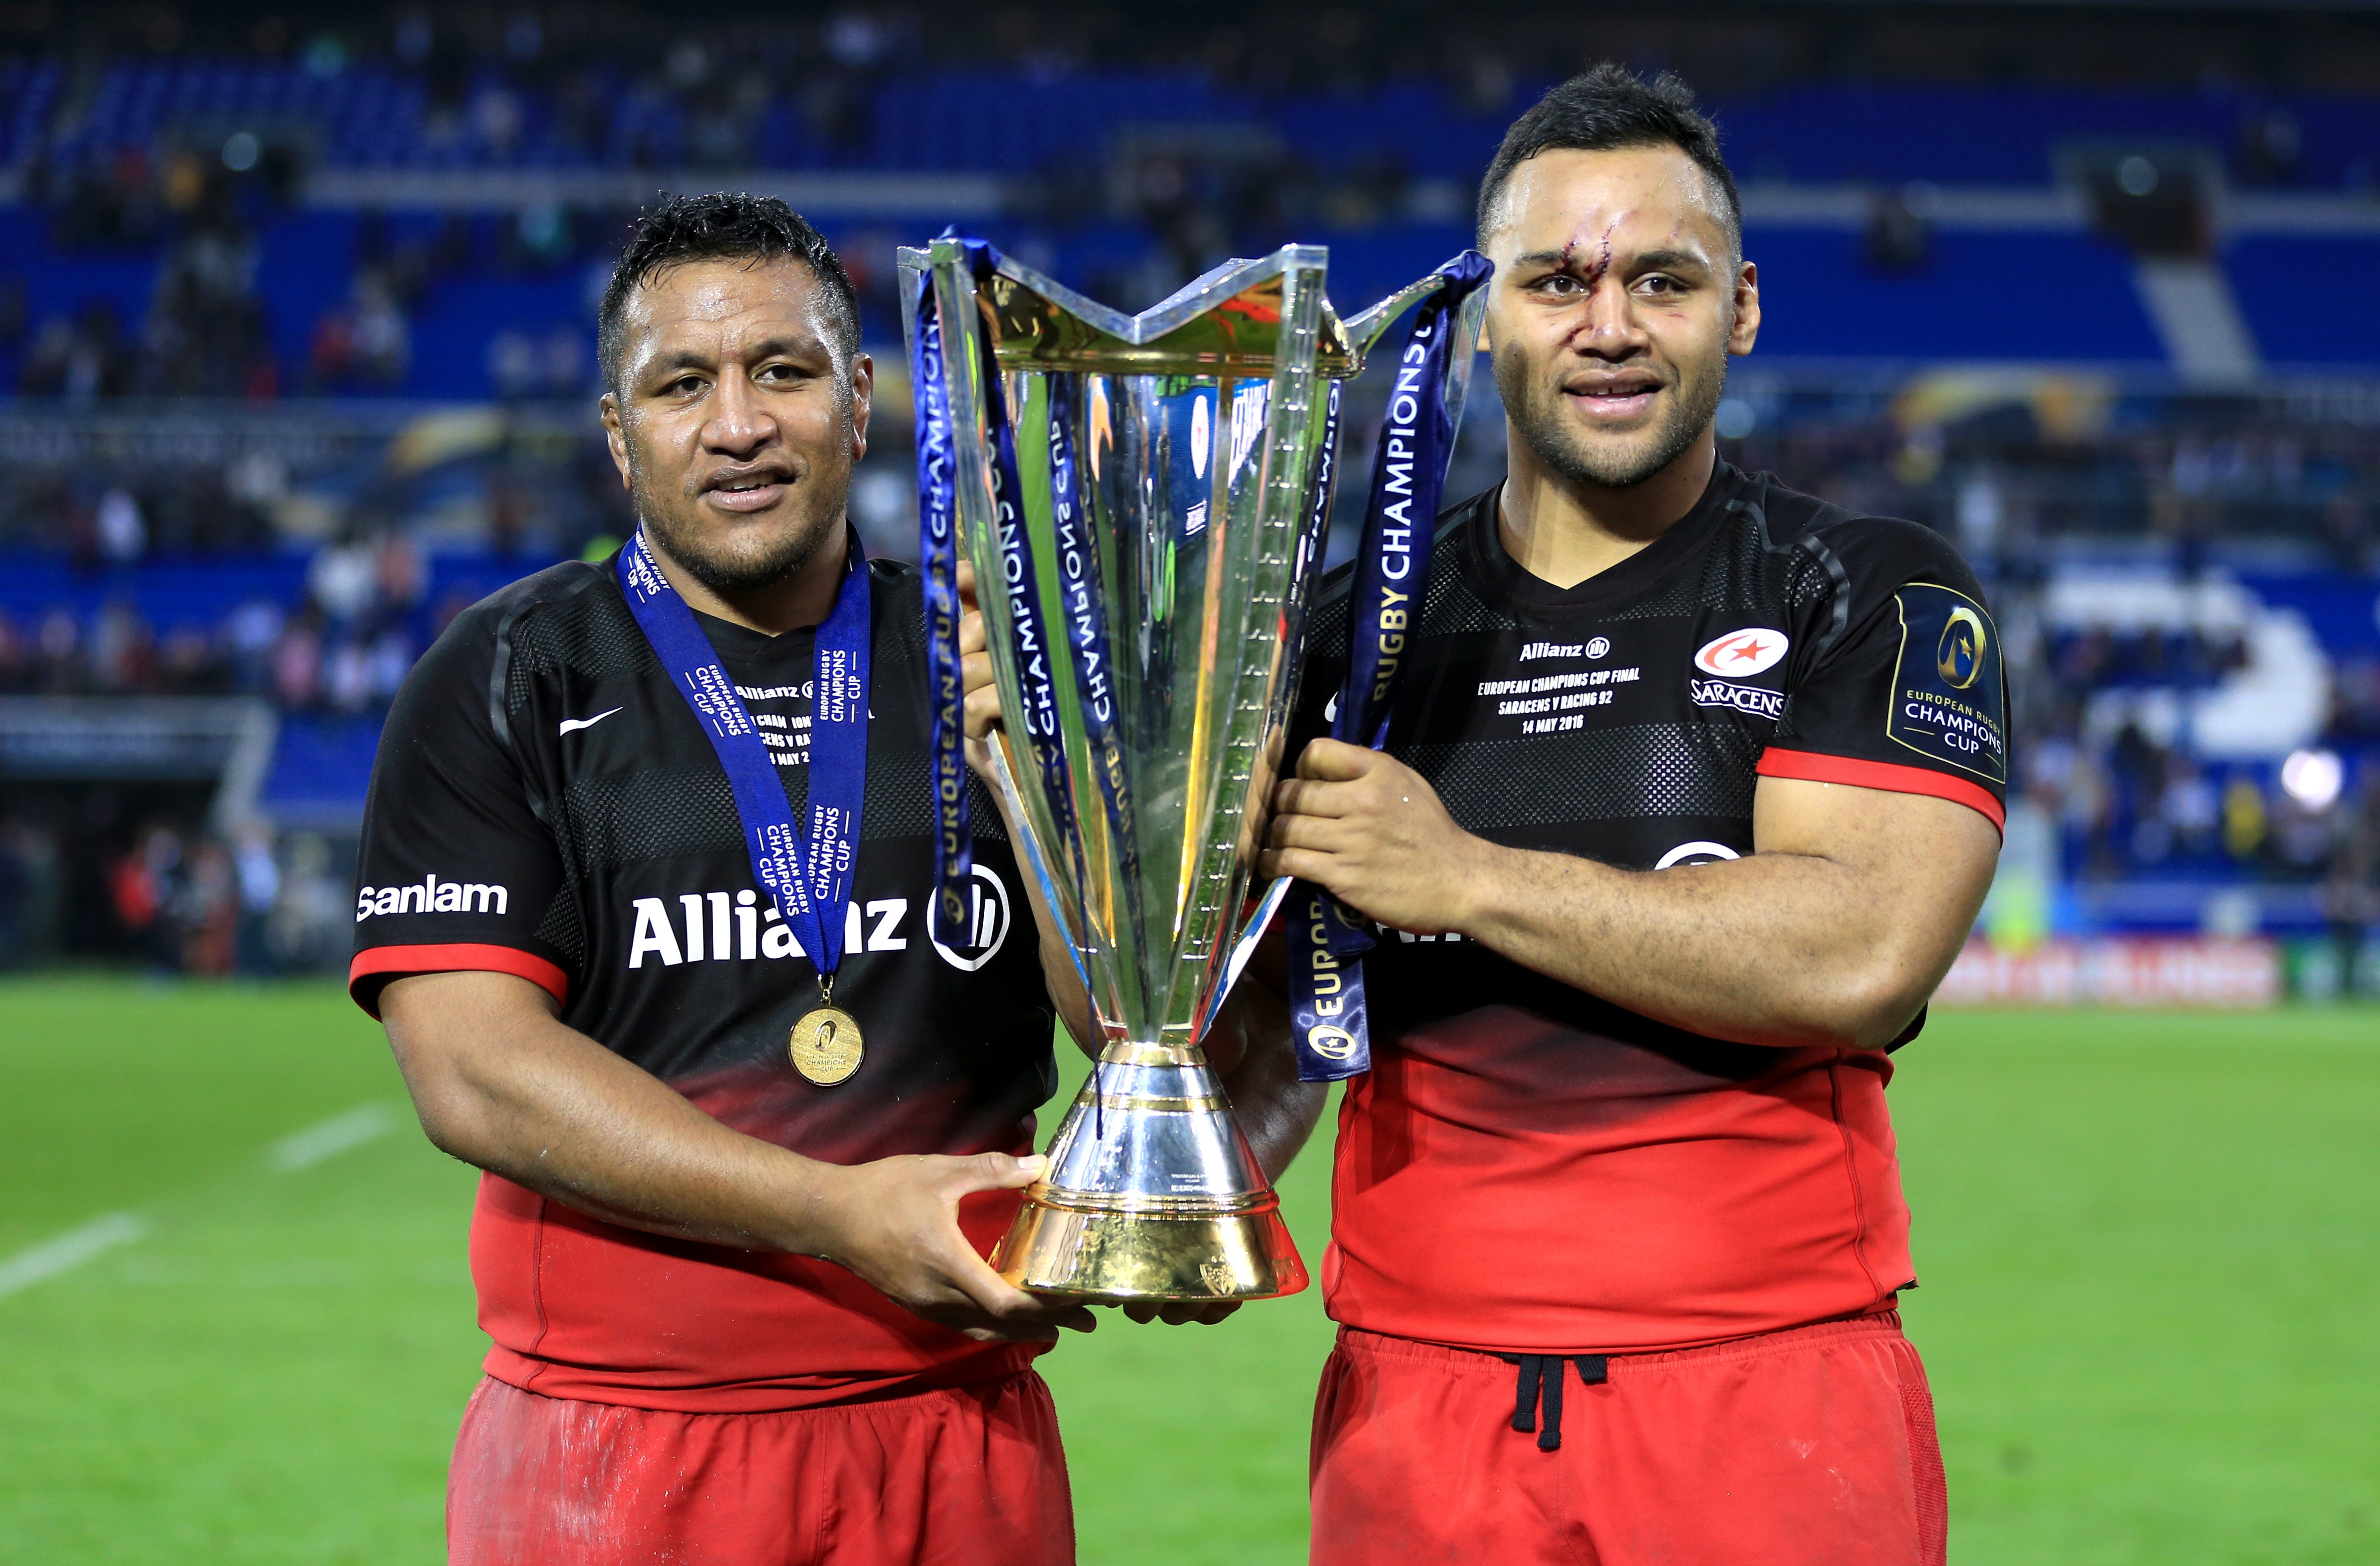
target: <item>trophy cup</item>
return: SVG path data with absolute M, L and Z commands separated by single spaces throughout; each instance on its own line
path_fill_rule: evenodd
M 1290 709 L 1306 588 L 1324 545 L 1340 388 L 1389 324 L 1443 284 L 1437 273 L 1342 322 L 1325 297 L 1326 250 L 1305 245 L 1220 266 L 1138 317 L 1105 308 L 977 242 L 949 237 L 901 254 L 905 322 L 919 384 L 921 494 L 946 496 L 961 552 L 973 561 L 1005 723 L 992 748 L 1010 814 L 1025 829 L 1019 857 L 1067 929 L 1105 1045 L 1050 1147 L 1048 1171 L 991 1258 L 1003 1277 L 1033 1292 L 1105 1301 L 1252 1299 L 1297 1293 L 1308 1281 L 1272 1191 L 1198 1042 L 1288 883 L 1246 906 L 1253 858 Z M 1441 393 L 1457 418 L 1484 297 L 1474 295 L 1454 327 L 1468 334 Z M 947 413 L 948 442 L 926 440 L 928 395 Z

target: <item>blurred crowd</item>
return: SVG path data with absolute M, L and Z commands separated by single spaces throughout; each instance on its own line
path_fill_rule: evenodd
M 117 832 L 95 831 L 91 812 L 34 808 L 0 815 L 0 971 L 43 965 L 67 955 L 128 960 L 149 973 L 256 977 L 335 967 L 346 960 L 352 899 L 347 865 L 334 839 L 311 831 L 278 834 L 261 822 L 220 837 L 159 818 L 137 823 L 125 842 Z
M 419 544 L 403 534 L 388 534 L 316 552 L 292 601 L 256 595 L 211 606 L 160 628 L 127 593 L 111 597 L 86 618 L 62 604 L 19 621 L 0 608 L 0 693 L 59 696 L 265 696 L 285 711 L 360 712 L 385 705 L 420 650 L 486 585 L 476 582 L 429 603 L 426 563 Z
M 2067 873 L 2097 880 L 2143 874 L 2280 882 L 2316 882 L 2337 871 L 2348 881 L 2373 885 L 2380 870 L 2380 764 L 2367 761 L 2351 782 L 2347 759 L 2380 735 L 2380 664 L 2366 657 L 2348 664 L 2335 686 L 2325 732 L 2279 765 L 2205 759 L 2180 734 L 2154 737 L 2155 723 L 2131 716 L 2101 735 L 2087 722 L 2093 698 L 2112 687 L 2100 679 L 2118 660 L 2138 659 L 2147 678 L 2174 678 L 2177 688 L 2203 690 L 2242 656 L 2238 638 L 2181 634 L 2121 637 L 2097 632 L 2011 643 L 2010 686 L 2022 692 L 2016 749 L 2020 792 L 2058 825 Z
M 499 435 L 459 456 L 411 433 L 348 440 L 341 461 L 37 453 L 0 462 L 0 562 L 37 565 L 57 592 L 0 589 L 0 695 L 257 696 L 300 723 L 370 725 L 424 648 L 468 602 L 535 564 L 603 547 L 632 522 L 585 411 L 593 379 L 591 309 L 630 216 L 600 182 L 453 212 L 309 205 L 307 182 L 324 171 L 953 169 L 996 175 L 1003 210 L 986 228 L 1016 255 L 1104 300 L 1140 309 L 1223 259 L 1305 237 L 1458 228 L 1500 128 L 1544 82 L 1593 57 L 1682 70 L 1710 101 L 1743 103 L 1794 84 L 2095 82 L 2195 93 L 2231 185 L 2350 190 L 2373 184 L 2374 156 L 2289 94 L 2380 91 L 2380 54 L 2291 18 L 2169 17 L 2152 29 L 2083 10 L 1949 27 L 1889 9 L 1670 14 L 1533 9 L 1524 30 L 1413 7 L 848 5 L 683 17 L 634 8 L 403 3 L 334 18 L 103 0 L 77 12 L 0 6 L 0 176 L 12 180 L 25 275 L 0 254 L 0 374 L 25 396 L 129 424 L 167 398 L 205 398 L 226 426 L 294 398 L 492 395 L 508 421 L 546 414 L 559 436 Z M 2380 411 L 2371 391 L 2203 394 L 2072 374 L 1987 386 L 1948 373 L 1884 384 L 1780 377 L 1753 359 L 1718 411 L 1728 455 L 1857 510 L 1917 518 L 1957 540 L 1990 589 L 2009 653 L 2019 799 L 2052 825 L 2061 875 L 2081 881 L 2198 878 L 2312 887 L 2341 930 L 2380 917 L 2380 658 L 2336 659 L 2323 728 L 2284 762 L 2212 759 L 2170 716 L 2251 661 L 2237 629 L 2058 624 L 2048 601 L 2070 544 L 2096 539 L 2190 582 L 2230 568 L 2245 541 L 2288 568 L 2370 582 L 2380 566 Z M 161 970 L 258 974 L 331 960 L 345 941 L 339 837 L 202 827 L 189 811 L 132 795 L 0 806 L 0 965 L 102 949 Z M 853 506 L 873 553 L 906 553 L 913 501 L 892 249 L 916 234 L 858 221 L 829 234 L 850 265 L 886 398 Z M 1924 200 L 1881 181 L 1858 263 L 1886 273 L 1923 270 L 1932 244 Z M 1450 495 L 1490 482 L 1500 468 L 1493 392 L 1483 374 Z M 84 260 L 155 261 L 134 292 L 25 278 Z M 486 394 L 425 383 L 462 341 L 484 359 Z M 1802 176 L 1755 142 L 1731 149 L 1747 181 Z M 1357 390 L 1348 423 L 1361 431 L 1379 389 Z

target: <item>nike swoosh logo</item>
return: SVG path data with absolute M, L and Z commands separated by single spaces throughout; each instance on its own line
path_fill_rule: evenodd
M 558 734 L 566 734 L 575 731 L 589 728 L 623 710 L 620 706 L 589 718 L 561 721 Z

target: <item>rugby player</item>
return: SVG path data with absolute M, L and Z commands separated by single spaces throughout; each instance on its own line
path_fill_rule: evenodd
M 1325 1297 L 1342 1330 L 1321 1382 L 1311 1445 L 1315 1561 L 1913 1563 L 1943 1559 L 1946 1503 L 1928 1386 L 1895 1308 L 1915 1278 L 1884 1086 L 1976 914 L 1995 866 L 2007 771 L 1998 646 L 1976 581 L 1946 541 L 1917 524 L 1855 515 L 1718 458 L 1712 428 L 1729 358 L 1754 348 L 1762 304 L 1716 131 L 1682 85 L 1604 67 L 1559 87 L 1512 127 L 1482 185 L 1478 244 L 1495 264 L 1487 326 L 1510 449 L 1505 480 L 1441 517 L 1384 753 L 1315 738 L 1279 789 L 1263 870 L 1315 882 L 1385 929 L 1366 970 L 1375 1062 L 1342 1099 Z M 1344 664 L 1351 591 L 1344 574 L 1318 597 L 1299 730 L 1317 734 Z
M 469 1245 L 482 1325 L 493 1341 L 449 1472 L 450 1558 L 456 1562 L 1071 1562 L 1072 1512 L 1057 1424 L 1031 1359 L 1088 1314 L 1012 1289 L 983 1260 L 1037 1173 L 1033 1111 L 1053 1092 L 1052 1009 L 1088 1038 L 1082 989 L 1050 924 L 1023 929 L 1025 884 L 989 792 L 973 786 L 973 944 L 942 945 L 925 918 L 933 874 L 920 584 L 911 567 L 866 562 L 869 675 L 861 831 L 833 1002 L 861 1026 L 865 1046 L 846 1081 L 821 1086 L 789 1053 L 789 1029 L 820 1002 L 820 973 L 755 873 L 724 764 L 632 612 L 612 564 L 565 564 L 527 578 L 463 613 L 414 670 L 388 718 L 361 843 L 352 995 L 382 1021 L 430 1138 L 483 1171 Z M 601 303 L 602 425 L 655 561 L 732 680 L 799 821 L 811 783 L 813 650 L 854 567 L 845 496 L 868 437 L 873 376 L 846 271 L 811 226 L 776 200 L 712 195 L 674 200 L 642 220 Z

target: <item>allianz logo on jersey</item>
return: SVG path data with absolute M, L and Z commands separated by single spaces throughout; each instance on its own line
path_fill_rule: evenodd
M 696 963 L 775 961 L 808 956 L 776 908 L 748 887 L 734 891 L 709 891 L 633 899 L 627 968 L 669 967 Z M 922 939 L 951 966 L 968 973 L 981 969 L 1002 949 L 1012 924 L 1011 900 L 1001 879 L 988 866 L 973 866 L 971 950 L 961 952 L 935 939 L 922 919 L 925 898 L 855 899 L 846 905 L 844 947 L 845 953 L 902 952 Z
M 420 882 L 401 886 L 380 887 L 359 886 L 355 917 L 358 923 L 380 914 L 464 912 L 504 914 L 508 911 L 508 890 L 503 885 L 445 881 L 431 872 Z

